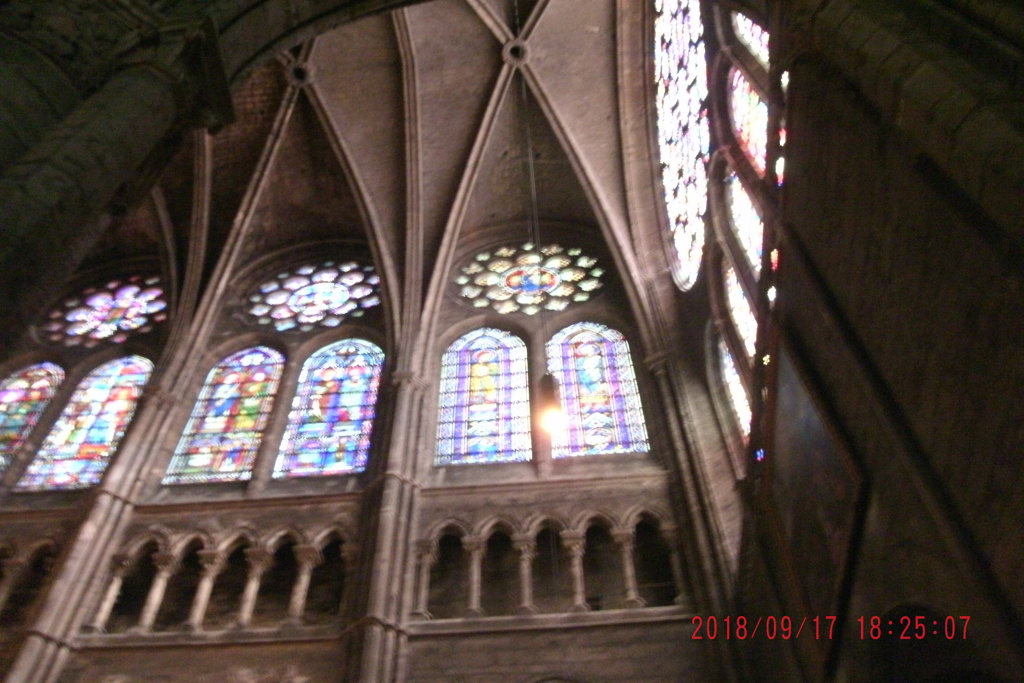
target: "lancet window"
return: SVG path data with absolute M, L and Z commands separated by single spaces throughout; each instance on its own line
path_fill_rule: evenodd
M 64 370 L 53 363 L 45 362 L 22 368 L 6 378 L 0 386 L 0 474 L 6 470 L 13 456 L 22 446 L 64 378 Z

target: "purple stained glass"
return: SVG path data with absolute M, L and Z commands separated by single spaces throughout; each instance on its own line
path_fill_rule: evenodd
M 168 484 L 239 481 L 248 480 L 270 413 L 284 364 L 283 355 L 267 347 L 253 347 L 228 356 L 210 371 L 163 481 Z
M 705 237 L 704 216 L 707 205 L 707 183 L 706 166 L 709 157 L 710 135 L 706 102 L 708 95 L 704 42 L 699 0 L 656 0 L 655 41 L 655 66 L 658 136 L 662 175 L 669 225 L 675 250 L 674 276 L 683 290 L 691 288 L 697 278 L 702 257 Z
M 527 351 L 522 340 L 508 332 L 491 328 L 481 328 L 462 336 L 451 345 L 442 357 L 436 465 L 528 461 L 532 456 Z
M 102 285 L 85 289 L 79 295 L 66 299 L 61 306 L 50 313 L 50 320 L 42 326 L 42 333 L 49 341 L 62 343 L 67 346 L 78 346 L 92 347 L 102 342 L 123 343 L 133 331 L 140 333 L 151 331 L 153 324 L 165 320 L 167 303 L 158 277 L 146 277 L 137 275 L 122 279 L 114 279 Z
M 0 383 L 0 473 L 5 471 L 15 453 L 23 444 L 64 378 L 64 372 L 60 367 L 52 363 L 45 362 L 20 369 Z
M 336 328 L 344 319 L 362 316 L 364 311 L 380 304 L 379 279 L 372 266 L 360 264 L 354 261 L 341 262 L 328 261 L 313 265 L 307 265 L 279 273 L 273 278 L 262 283 L 249 297 L 247 312 L 259 324 L 272 326 L 279 331 L 308 331 L 318 327 Z
M 729 97 L 733 131 L 740 146 L 758 173 L 764 174 L 766 167 L 766 158 L 768 138 L 768 106 L 741 70 L 734 68 L 731 73 Z
M 371 342 L 358 339 L 350 339 L 331 344 L 313 354 L 303 365 L 282 446 L 274 471 L 274 478 L 319 475 L 343 474 L 363 471 L 366 465 L 373 425 L 379 381 L 384 357 L 383 351 Z
M 129 356 L 111 361 L 96 368 L 81 381 L 30 466 L 17 485 L 18 490 L 72 489 L 92 486 L 99 482 L 133 415 L 139 398 L 154 366 L 148 359 L 138 356 Z
M 745 439 L 749 434 L 752 415 L 750 405 L 745 386 L 737 371 L 735 363 L 724 341 L 719 339 L 719 354 L 721 378 L 724 384 L 731 408 Z
M 649 445 L 639 393 L 626 339 L 618 331 L 599 324 L 585 322 L 571 325 L 555 334 L 547 344 L 548 370 L 559 381 L 562 406 L 567 419 L 566 429 L 552 433 L 553 457 L 560 457 L 649 451 Z
M 735 34 L 740 41 L 751 53 L 766 70 L 769 66 L 769 33 L 743 13 L 733 12 L 732 17 L 733 27 Z

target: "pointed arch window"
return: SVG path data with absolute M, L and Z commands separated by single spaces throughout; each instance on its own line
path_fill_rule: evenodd
M 754 357 L 757 331 L 757 321 L 754 310 L 739 281 L 735 271 L 732 267 L 725 267 L 724 282 L 727 306 L 733 323 L 743 344 L 744 349 L 749 357 Z
M 649 445 L 640 398 L 627 342 L 623 335 L 614 329 L 596 323 L 582 322 L 568 326 L 554 335 L 547 344 L 548 369 L 560 383 L 562 405 L 567 418 L 566 429 L 552 433 L 553 457 L 560 457 L 649 451 Z
M 23 444 L 64 378 L 64 371 L 53 363 L 45 362 L 23 368 L 13 373 L 0 384 L 0 475 L 4 472 L 10 463 L 10 459 Z
M 767 104 L 744 73 L 739 68 L 733 68 L 730 75 L 729 92 L 730 111 L 733 131 L 737 141 L 757 172 L 763 175 L 765 171 L 768 140 L 768 109 Z
M 743 185 L 742 181 L 733 173 L 725 182 L 726 194 L 726 200 L 728 205 L 731 229 L 738 240 L 747 264 L 756 277 L 760 273 L 764 232 L 764 224 L 749 192 Z
M 674 274 L 679 287 L 685 291 L 694 285 L 698 275 L 705 239 L 704 216 L 707 204 L 707 175 L 706 166 L 710 152 L 710 133 L 706 103 L 708 95 L 705 49 L 699 0 L 656 0 L 655 41 L 655 68 L 658 139 L 666 206 L 675 253 Z
M 442 358 L 436 464 L 441 465 L 526 461 L 532 458 L 527 352 L 524 342 L 513 334 L 493 328 L 480 328 L 460 337 L 447 349 Z
M 73 489 L 91 486 L 99 482 L 133 415 L 139 398 L 152 371 L 152 362 L 140 356 L 128 356 L 110 361 L 96 368 L 81 381 L 30 466 L 17 485 L 18 490 Z
M 273 349 L 259 346 L 243 350 L 226 357 L 210 371 L 164 478 L 164 484 L 242 481 L 249 479 L 269 416 L 284 365 L 284 357 Z
M 748 436 L 752 417 L 750 404 L 746 389 L 737 369 L 733 358 L 724 340 L 719 339 L 719 358 L 721 379 L 724 384 L 731 408 L 745 439 Z
M 375 408 L 384 353 L 376 344 L 360 339 L 348 339 L 328 345 L 311 355 L 303 365 L 296 394 L 291 409 L 281 451 L 274 469 L 274 478 L 354 473 L 363 471 L 366 465 L 375 414 Z

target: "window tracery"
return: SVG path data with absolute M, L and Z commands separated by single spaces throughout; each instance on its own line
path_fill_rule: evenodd
M 274 478 L 361 472 L 366 466 L 375 412 L 377 394 L 384 354 L 375 344 L 361 339 L 347 339 L 326 346 L 309 357 L 302 367 L 297 391 L 292 403 L 282 447 L 274 471 Z
M 763 175 L 765 171 L 768 140 L 768 109 L 767 104 L 744 73 L 738 68 L 734 68 L 730 73 L 729 94 L 730 113 L 733 131 L 737 141 L 757 172 Z
M 751 53 L 766 70 L 769 68 L 769 33 L 746 15 L 738 12 L 732 12 L 732 22 L 734 33 L 739 40 Z
M 285 358 L 275 350 L 265 347 L 253 347 L 230 355 L 215 366 L 209 373 L 163 481 L 167 484 L 239 481 L 248 480 L 273 404 Z
M 636 452 L 647 452 L 649 447 L 641 402 L 627 342 L 622 333 L 603 325 L 582 321 L 569 326 L 554 335 L 546 346 L 549 371 L 558 379 L 561 389 L 561 402 L 567 418 L 566 429 L 552 433 L 552 456 L 557 457 Z
M 527 349 L 522 340 L 513 334 L 493 328 L 481 328 L 463 335 L 448 348 L 442 357 L 436 465 L 527 461 L 532 457 Z
M 0 475 L 5 471 L 14 453 L 22 446 L 65 377 L 63 369 L 53 363 L 45 362 L 22 368 L 6 378 L 0 386 Z
M 278 331 L 309 331 L 317 327 L 333 328 L 341 324 L 345 319 L 362 316 L 364 311 L 380 304 L 379 279 L 372 266 L 360 264 L 354 261 L 326 261 L 316 265 L 306 265 L 282 272 L 260 284 L 249 296 L 247 312 L 251 319 L 261 325 L 271 326 Z
M 479 308 L 490 307 L 502 314 L 517 313 L 534 315 L 543 310 L 561 311 L 573 303 L 584 302 L 591 298 L 593 292 L 602 287 L 603 268 L 597 267 L 597 259 L 585 254 L 578 248 L 565 248 L 557 244 L 538 246 L 532 243 L 526 243 L 518 247 L 506 246 L 476 254 L 472 262 L 462 267 L 456 279 L 460 296 L 471 301 L 472 306 Z
M 133 415 L 139 398 L 153 368 L 151 361 L 140 356 L 128 356 L 110 361 L 96 368 L 81 381 L 26 472 L 17 484 L 18 490 L 72 489 L 87 487 L 99 482 Z
M 675 278 L 681 289 L 686 290 L 693 286 L 698 276 L 705 239 L 704 216 L 707 204 L 707 165 L 710 149 L 710 133 L 706 103 L 708 95 L 704 40 L 699 0 L 656 0 L 655 41 L 655 68 L 658 139 L 666 206 L 675 254 Z
M 112 279 L 103 285 L 88 287 L 78 294 L 67 298 L 49 314 L 50 321 L 44 324 L 41 329 L 45 339 L 53 343 L 91 348 L 102 342 L 123 343 L 133 333 L 144 333 L 150 331 L 154 324 L 165 320 L 167 303 L 159 277 L 135 275 L 125 278 Z

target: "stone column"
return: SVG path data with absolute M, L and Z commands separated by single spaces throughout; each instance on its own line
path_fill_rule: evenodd
M 463 547 L 470 553 L 468 611 L 469 616 L 483 616 L 483 611 L 481 607 L 481 575 L 483 555 L 487 545 L 483 538 L 474 536 L 467 536 L 462 539 Z
M 625 607 L 642 607 L 647 603 L 638 595 L 634 562 L 634 529 L 618 529 L 612 531 L 612 538 L 618 544 L 621 558 L 625 595 Z
M 584 535 L 574 531 L 565 530 L 560 533 L 563 545 L 570 554 L 571 561 L 570 570 L 573 588 L 573 605 L 570 611 L 577 612 L 589 611 L 591 607 L 586 603 L 583 567 L 582 562 L 585 544 Z
M 690 606 L 690 601 L 687 586 L 687 582 L 684 575 L 680 552 L 676 537 L 676 530 L 673 526 L 665 526 L 661 527 L 660 532 L 662 537 L 668 548 L 670 556 L 670 563 L 676 591 L 676 596 L 673 601 L 675 605 L 686 606 Z
M 188 629 L 192 631 L 198 631 L 202 629 L 202 623 L 205 617 L 214 582 L 223 569 L 226 558 L 222 552 L 214 550 L 202 550 L 197 553 L 202 569 L 201 577 L 192 604 L 188 620 Z
M 244 552 L 249 568 L 247 580 L 243 593 L 240 607 L 236 624 L 238 628 L 247 628 L 251 620 L 259 590 L 262 575 L 271 565 L 273 558 L 272 554 L 264 548 L 259 547 L 247 548 Z
M 288 610 L 287 620 L 288 624 L 301 624 L 305 606 L 312 573 L 314 569 L 322 563 L 323 557 L 320 549 L 313 545 L 295 545 L 293 550 L 298 566 L 298 573 L 291 593 Z
M 429 609 L 430 572 L 437 559 L 437 543 L 431 539 L 417 543 L 417 576 L 416 597 L 416 608 L 413 614 L 423 619 L 432 619 Z
M 105 633 L 106 625 L 120 592 L 124 577 L 132 565 L 131 560 L 126 554 L 116 554 L 111 559 L 111 580 L 91 623 L 86 626 L 87 630 L 99 633 Z
M 151 630 L 162 602 L 169 578 L 177 571 L 179 564 L 174 555 L 164 552 L 158 552 L 153 554 L 153 561 L 158 573 L 154 576 L 138 625 L 132 630 L 139 632 L 147 632 Z
M 536 556 L 535 538 L 527 534 L 513 536 L 513 546 L 519 553 L 519 576 L 521 600 L 517 610 L 520 615 L 536 614 L 537 610 L 533 598 L 532 563 Z
M 27 560 L 22 557 L 8 557 L 3 562 L 4 577 L 0 582 L 0 613 L 2 613 L 10 596 L 14 589 L 22 578 L 28 566 Z

